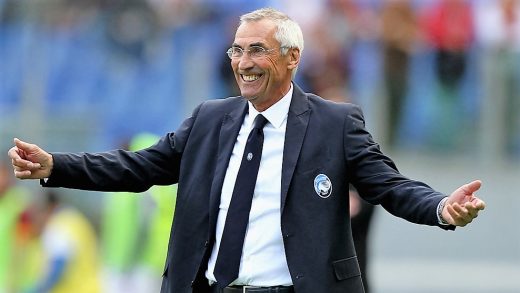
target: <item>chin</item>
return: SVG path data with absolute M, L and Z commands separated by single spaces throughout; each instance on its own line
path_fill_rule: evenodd
M 245 92 L 247 91 L 241 91 L 241 96 L 249 100 L 253 99 L 258 96 L 257 95 L 256 93 L 249 92 L 251 91 Z
M 257 99 L 258 96 L 252 95 L 242 95 L 242 98 L 243 96 L 246 100 L 251 101 L 255 101 L 253 100 Z

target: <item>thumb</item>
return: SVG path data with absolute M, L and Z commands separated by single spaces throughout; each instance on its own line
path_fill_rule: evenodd
M 17 138 L 14 138 L 14 143 L 16 146 L 16 147 L 25 152 L 29 152 L 37 150 L 37 146 L 36 145 L 25 142 Z
M 478 190 L 479 190 L 482 184 L 483 183 L 479 180 L 475 180 L 467 184 L 462 187 L 465 194 L 470 195 L 471 195 Z
M 23 167 L 31 169 L 39 169 L 47 165 L 52 164 L 52 162 L 49 154 L 48 154 L 35 144 L 28 143 L 21 140 L 17 138 L 14 138 L 14 142 L 15 146 L 18 150 L 17 152 L 19 156 L 18 165 L 19 167 Z

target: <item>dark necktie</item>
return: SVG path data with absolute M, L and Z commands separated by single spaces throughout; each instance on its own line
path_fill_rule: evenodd
M 238 276 L 244 240 L 247 227 L 252 200 L 260 163 L 264 138 L 263 133 L 263 128 L 267 121 L 263 115 L 259 114 L 255 119 L 253 128 L 248 137 L 243 156 L 236 180 L 231 200 L 227 214 L 224 228 L 214 271 L 214 274 L 219 288 L 224 288 L 234 281 Z

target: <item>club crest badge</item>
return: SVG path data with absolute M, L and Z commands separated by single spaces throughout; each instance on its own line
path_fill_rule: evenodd
M 331 195 L 332 191 L 332 184 L 330 180 L 327 176 L 323 174 L 320 174 L 315 177 L 314 182 L 314 188 L 316 193 L 322 198 L 327 198 Z

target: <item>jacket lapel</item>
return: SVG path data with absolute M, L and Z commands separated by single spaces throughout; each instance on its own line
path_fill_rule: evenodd
M 218 144 L 218 150 L 215 173 L 212 183 L 210 194 L 210 208 L 209 212 L 210 222 L 210 233 L 214 233 L 217 217 L 218 216 L 221 193 L 223 182 L 228 165 L 231 153 L 235 144 L 237 136 L 247 110 L 247 103 L 245 99 L 240 99 L 238 105 L 228 113 L 224 115 L 220 132 Z
M 303 90 L 293 83 L 294 87 L 293 95 L 288 115 L 283 155 L 282 169 L 281 192 L 281 210 L 283 211 L 285 204 L 288 191 L 296 165 L 302 146 L 311 112 L 308 104 L 308 100 Z

